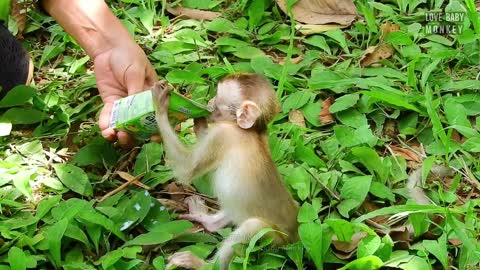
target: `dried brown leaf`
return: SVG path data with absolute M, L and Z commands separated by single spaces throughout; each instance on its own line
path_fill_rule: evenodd
M 166 8 L 168 12 L 175 16 L 180 17 L 198 20 L 202 21 L 205 20 L 209 21 L 219 17 L 222 15 L 220 12 L 215 12 L 203 10 L 192 9 L 183 7 L 179 5 L 173 7 L 169 4 L 168 3 Z
M 306 127 L 304 116 L 301 110 L 291 110 L 289 113 L 289 122 L 290 122 L 297 125 L 301 127 Z
M 159 202 L 169 210 L 169 212 L 183 212 L 187 211 L 187 207 L 184 203 L 173 200 L 167 199 L 157 199 Z
M 11 9 L 10 14 L 11 16 L 15 21 L 17 25 L 18 29 L 17 37 L 19 38 L 23 38 L 23 32 L 24 32 L 27 20 L 27 11 L 25 3 L 22 1 L 17 0 L 13 0 L 9 3 L 11 4 Z
M 309 35 L 321 33 L 331 30 L 338 29 L 342 29 L 347 27 L 350 25 L 330 24 L 317 25 L 309 24 L 297 24 L 295 27 L 301 34 L 306 36 Z
M 322 24 L 335 23 L 343 25 L 350 25 L 356 17 L 356 8 L 352 0 L 298 0 L 291 9 L 294 16 L 295 20 L 307 24 Z M 286 12 L 286 0 L 276 0 L 277 3 L 282 11 Z
M 360 61 L 360 65 L 363 67 L 366 67 L 376 63 L 382 60 L 389 58 L 393 55 L 394 51 L 393 47 L 387 44 L 383 44 L 376 46 L 372 46 L 368 48 L 367 49 L 364 54 Z
M 334 98 L 332 97 L 330 97 L 325 100 L 324 100 L 322 104 L 322 108 L 319 114 L 319 118 L 321 123 L 323 124 L 327 124 L 332 122 L 334 121 L 334 117 L 332 115 L 329 111 L 329 109 L 332 104 L 334 100 Z
M 385 39 L 384 38 L 388 33 L 400 30 L 400 27 L 397 25 L 390 22 L 386 22 L 380 26 L 381 34 L 382 32 L 381 40 Z
M 185 191 L 182 186 L 177 185 L 175 182 L 170 182 L 166 187 L 166 192 L 170 194 L 170 198 L 175 201 L 179 202 L 183 202 L 186 196 L 184 193 Z

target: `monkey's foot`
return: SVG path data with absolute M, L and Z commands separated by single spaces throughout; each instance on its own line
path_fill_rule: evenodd
M 195 255 L 189 251 L 184 251 L 186 252 L 178 252 L 174 254 L 168 258 L 168 263 L 166 267 L 167 270 L 171 268 L 172 266 L 176 266 L 185 268 L 190 269 L 199 269 L 207 264 L 206 262 Z
M 205 204 L 203 199 L 198 196 L 194 195 L 185 199 L 189 209 L 189 214 L 180 215 L 180 218 L 200 223 L 207 231 L 212 232 L 218 231 L 218 230 L 227 226 L 230 222 L 226 217 L 224 213 L 221 211 L 215 214 L 211 215 L 208 214 L 207 208 Z

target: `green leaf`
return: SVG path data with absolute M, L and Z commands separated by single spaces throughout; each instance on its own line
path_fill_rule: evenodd
M 444 107 L 445 116 L 446 116 L 448 122 L 451 126 L 455 126 L 464 127 L 471 129 L 472 127 L 469 120 L 464 106 L 461 104 L 457 102 L 452 98 L 448 98 L 450 99 L 446 99 Z M 471 137 L 469 133 L 464 133 L 462 128 L 457 128 L 457 131 L 464 136 L 469 137 Z
M 382 199 L 386 199 L 392 202 L 396 201 L 395 200 L 395 198 L 394 194 L 391 189 L 388 188 L 388 187 L 381 183 L 374 181 L 371 184 L 370 190 L 369 192 L 375 196 Z
M 247 266 L 249 257 L 250 255 L 253 251 L 256 244 L 261 237 L 270 232 L 274 232 L 281 233 L 270 228 L 263 228 L 253 236 L 250 240 L 245 253 L 245 257 L 243 261 L 243 270 L 247 270 Z
M 428 252 L 434 255 L 440 262 L 445 270 L 449 268 L 448 259 L 447 242 L 447 238 L 445 232 L 439 239 L 438 237 L 438 241 L 434 240 L 423 240 L 422 244 Z
M 8 261 L 11 269 L 14 270 L 23 270 L 27 269 L 27 265 L 26 261 L 27 259 L 26 255 L 23 251 L 23 250 L 17 247 L 14 246 L 9 249 L 8 254 Z
M 339 268 L 339 270 L 371 270 L 378 269 L 383 265 L 383 261 L 379 258 L 376 256 L 370 255 L 372 256 L 368 256 L 357 259 L 351 262 L 350 262 L 343 267 Z
M 349 206 L 341 211 L 341 215 L 348 217 L 348 212 L 344 211 L 348 209 L 348 211 L 361 205 L 365 199 L 369 191 L 372 180 L 372 176 L 358 176 L 354 177 L 345 179 L 341 191 L 341 195 L 340 193 L 341 198 L 345 200 L 341 202 L 339 207 L 342 205 Z
M 236 57 L 243 59 L 250 59 L 264 56 L 265 54 L 262 50 L 252 46 L 244 46 L 240 47 L 237 47 L 233 53 Z
M 388 33 L 385 38 L 385 40 L 391 44 L 396 46 L 401 45 L 413 45 L 414 43 L 410 37 L 409 34 L 406 33 L 401 31 L 394 31 L 389 33 Z
M 111 143 L 106 140 L 102 138 L 97 138 L 90 143 L 80 149 L 75 155 L 72 162 L 77 165 L 80 166 L 94 165 L 103 167 L 105 164 L 109 166 L 113 166 L 117 161 L 119 156 L 118 153 Z
M 303 90 L 305 91 L 298 91 L 289 95 L 283 102 L 282 109 L 284 112 L 288 112 L 293 109 L 298 109 L 302 107 L 311 101 L 315 96 L 315 94 L 311 92 L 307 91 Z
M 318 217 L 317 211 L 315 209 L 310 203 L 305 203 L 300 207 L 297 220 L 301 223 L 306 223 L 315 221 Z
M 38 205 L 36 209 L 36 212 L 35 217 L 40 220 L 41 219 L 56 205 L 60 202 L 61 198 L 61 196 L 59 195 L 55 195 L 42 200 Z
M 306 44 L 308 44 L 319 48 L 323 50 L 329 55 L 331 55 L 332 54 L 329 46 L 326 41 L 324 37 L 319 35 L 315 35 L 313 36 L 308 38 L 303 42 Z
M 357 249 L 357 258 L 368 257 L 366 256 L 372 255 L 378 250 L 381 244 L 381 240 L 379 236 L 375 235 L 368 235 L 360 241 L 360 242 Z
M 305 146 L 301 144 L 299 144 L 295 147 L 295 151 L 294 154 L 296 159 L 304 162 L 308 164 L 309 166 L 317 168 L 325 168 L 326 166 L 325 162 L 321 159 L 318 156 L 313 150 L 312 148 Z
M 357 128 L 368 125 L 368 121 L 366 116 L 355 109 L 351 108 L 337 113 L 336 117 L 341 123 L 350 127 Z
M 297 191 L 297 194 L 301 201 L 305 200 L 309 195 L 310 193 L 310 188 L 311 176 L 304 168 L 300 167 L 296 167 L 290 170 L 288 175 L 286 175 L 286 181 L 293 189 Z
M 262 1 L 252 1 L 249 7 L 248 8 L 249 24 L 249 28 L 247 28 L 251 31 L 256 27 L 259 25 L 264 14 L 265 6 L 265 1 L 260 0 Z
M 25 125 L 37 123 L 47 118 L 47 117 L 46 113 L 33 108 L 19 108 L 15 107 L 10 109 L 3 114 L 0 119 L 3 122 L 9 122 L 15 125 L 16 124 L 25 124 Z
M 46 62 L 53 58 L 58 56 L 60 54 L 65 51 L 65 43 L 62 43 L 56 42 L 56 44 L 49 45 L 45 46 L 43 53 L 41 54 L 41 58 L 39 64 L 40 67 L 42 67 L 45 63 Z
M 1 2 L 0 3 L 0 21 L 8 21 L 9 16 L 10 12 L 10 1 L 3 1 Z
M 32 171 L 24 170 L 14 175 L 13 179 L 13 183 L 16 189 L 20 191 L 23 195 L 30 199 L 33 199 L 33 196 L 30 184 L 31 175 L 34 173 Z
M 80 168 L 70 164 L 54 164 L 53 167 L 56 173 L 60 180 L 66 187 L 75 192 L 82 195 L 87 196 L 91 196 L 93 193 L 93 189 L 86 173 Z
M 156 245 L 164 243 L 172 239 L 173 235 L 169 233 L 160 231 L 154 231 L 143 234 L 142 234 L 131 240 L 126 242 L 123 246 L 145 245 Z
M 48 229 L 48 232 L 44 239 L 46 239 L 48 244 L 48 248 L 51 254 L 56 265 L 59 266 L 61 263 L 61 245 L 62 241 L 61 241 L 69 223 L 69 221 L 68 220 L 64 218 L 56 223 Z
M 421 112 L 418 108 L 406 101 L 405 102 L 405 97 L 392 93 L 388 93 L 372 89 L 374 90 L 368 91 L 361 91 L 362 94 L 372 97 L 389 104 L 403 108 L 417 112 Z
M 194 72 L 186 70 L 179 70 L 176 69 L 169 71 L 165 77 L 169 83 L 178 84 L 200 84 L 204 83 L 204 81 L 200 75 Z
M 335 101 L 331 106 L 329 109 L 330 114 L 331 113 L 337 113 L 337 112 L 345 110 L 354 106 L 357 102 L 359 98 L 359 94 L 347 94 L 335 100 Z
M 303 250 L 304 250 L 301 242 L 297 242 L 287 246 L 286 249 L 287 254 L 291 260 L 295 263 L 297 270 L 302 270 L 304 269 L 303 264 Z
M 350 242 L 355 232 L 355 228 L 354 228 L 353 224 L 348 221 L 341 219 L 327 219 L 325 223 L 329 225 L 338 239 L 338 241 L 346 242 Z
M 36 94 L 37 90 L 34 88 L 28 86 L 22 85 L 18 85 L 10 90 L 0 102 L 0 108 L 12 107 L 15 106 L 22 105 L 28 102 Z
M 324 248 L 322 245 L 323 241 L 322 236 L 323 232 L 322 227 L 320 224 L 315 223 L 311 223 L 301 224 L 298 229 L 300 238 L 303 245 L 307 251 L 312 260 L 313 260 L 317 270 L 323 270 L 323 260 Z
M 320 102 L 317 102 L 313 103 L 309 103 L 307 104 L 301 109 L 306 120 L 312 125 L 316 127 L 318 127 L 322 125 L 319 118 L 319 114 L 321 111 L 321 104 Z
M 387 176 L 388 171 L 383 167 L 383 161 L 375 150 L 369 147 L 356 147 L 351 150 L 353 155 L 368 169 L 371 174 L 375 174 L 378 176 L 382 183 L 385 183 Z
M 462 144 L 462 148 L 466 150 L 466 151 L 478 153 L 480 152 L 480 137 L 474 137 L 467 140 Z

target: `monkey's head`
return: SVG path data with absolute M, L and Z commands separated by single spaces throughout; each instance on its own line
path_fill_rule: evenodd
M 217 95 L 208 104 L 213 110 L 210 120 L 214 122 L 217 121 L 235 121 L 239 127 L 243 129 L 252 129 L 261 132 L 265 131 L 269 122 L 272 121 L 275 116 L 279 111 L 279 107 L 275 92 L 266 78 L 260 75 L 251 73 L 237 73 L 226 77 L 221 80 L 217 88 Z

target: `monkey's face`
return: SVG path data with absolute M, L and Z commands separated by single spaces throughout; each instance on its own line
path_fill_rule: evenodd
M 222 121 L 236 121 L 236 112 L 238 107 L 241 103 L 242 96 L 241 95 L 240 88 L 237 82 L 232 80 L 227 80 L 227 81 L 220 83 L 217 90 L 217 96 L 216 96 L 208 102 L 208 107 L 213 111 L 209 119 L 209 120 L 213 122 Z

